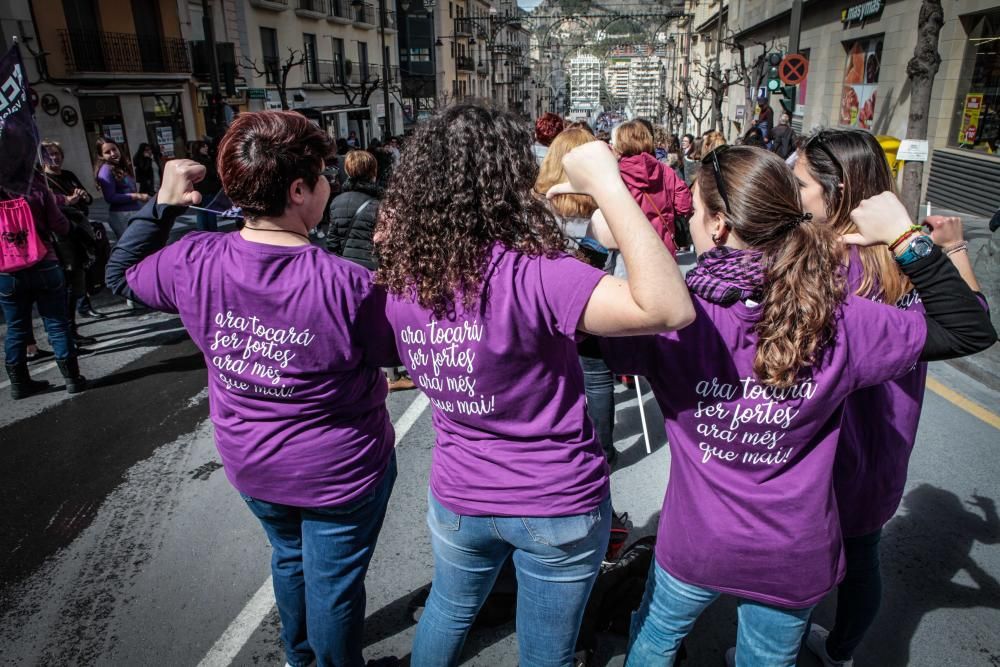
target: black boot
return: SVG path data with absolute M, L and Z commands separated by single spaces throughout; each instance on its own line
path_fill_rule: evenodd
M 49 383 L 45 381 L 31 380 L 26 361 L 15 365 L 5 364 L 5 368 L 11 383 L 11 395 L 14 400 L 19 400 L 44 390 L 50 387 Z
M 81 375 L 79 369 L 78 361 L 76 357 L 73 357 L 62 360 L 57 360 L 58 367 L 65 380 L 67 393 L 74 394 L 82 391 L 86 388 L 87 384 L 86 378 Z

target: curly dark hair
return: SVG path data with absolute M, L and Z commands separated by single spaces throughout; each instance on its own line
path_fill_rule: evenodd
M 419 127 L 407 143 L 379 211 L 379 217 L 374 237 L 380 261 L 375 280 L 392 294 L 405 295 L 433 312 L 437 319 L 454 314 L 458 294 L 466 310 L 474 306 L 483 291 L 484 278 L 494 244 L 531 256 L 555 256 L 564 248 L 564 241 L 553 216 L 532 190 L 538 172 L 529 128 L 513 114 L 478 104 L 461 104 L 448 107 Z

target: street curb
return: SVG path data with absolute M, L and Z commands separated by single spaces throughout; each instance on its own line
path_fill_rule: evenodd
M 971 357 L 967 357 L 949 360 L 945 361 L 951 366 L 994 391 L 1000 392 L 1000 375 L 976 363 L 976 354 Z M 996 345 L 980 354 L 1000 354 L 1000 346 Z

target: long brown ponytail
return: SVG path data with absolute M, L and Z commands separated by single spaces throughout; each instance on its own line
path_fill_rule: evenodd
M 840 235 L 858 231 L 849 214 L 864 200 L 886 191 L 895 191 L 895 183 L 883 150 L 874 136 L 864 130 L 821 130 L 810 137 L 800 149 L 800 157 L 804 157 L 809 172 L 821 184 L 829 223 L 835 233 Z M 912 285 L 899 268 L 888 248 L 884 244 L 859 248 L 863 277 L 856 293 L 860 296 L 893 304 L 912 289 Z
M 802 371 L 818 363 L 823 350 L 835 332 L 837 311 L 844 298 L 844 281 L 841 266 L 841 246 L 831 228 L 808 219 L 803 214 L 798 185 L 791 171 L 777 155 L 758 148 L 737 146 L 724 149 L 717 154 L 722 178 L 731 209 L 728 213 L 717 187 L 712 168 L 705 166 L 699 171 L 698 182 L 702 199 L 710 214 L 723 213 L 732 232 L 751 248 L 762 252 L 766 273 L 765 294 L 755 331 L 759 335 L 753 370 L 761 382 L 778 387 L 788 387 L 796 382 Z

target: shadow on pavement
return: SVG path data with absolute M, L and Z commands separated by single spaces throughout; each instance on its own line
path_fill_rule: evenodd
M 883 580 L 883 601 L 878 617 L 856 654 L 862 663 L 890 667 L 900 667 L 918 662 L 911 655 L 911 643 L 924 617 L 937 610 L 982 607 L 1000 610 L 1000 582 L 981 568 L 970 555 L 975 544 L 994 545 L 1000 543 L 1000 519 L 993 499 L 975 495 L 965 504 L 955 493 L 926 484 L 909 491 L 902 502 L 905 513 L 896 516 L 884 529 L 881 541 L 881 568 Z M 828 598 L 817 612 L 817 620 L 828 627 L 833 622 L 834 600 Z M 993 634 L 993 647 L 981 647 L 985 660 L 991 664 L 1000 663 L 1000 649 Z M 971 579 L 972 585 L 960 582 Z

